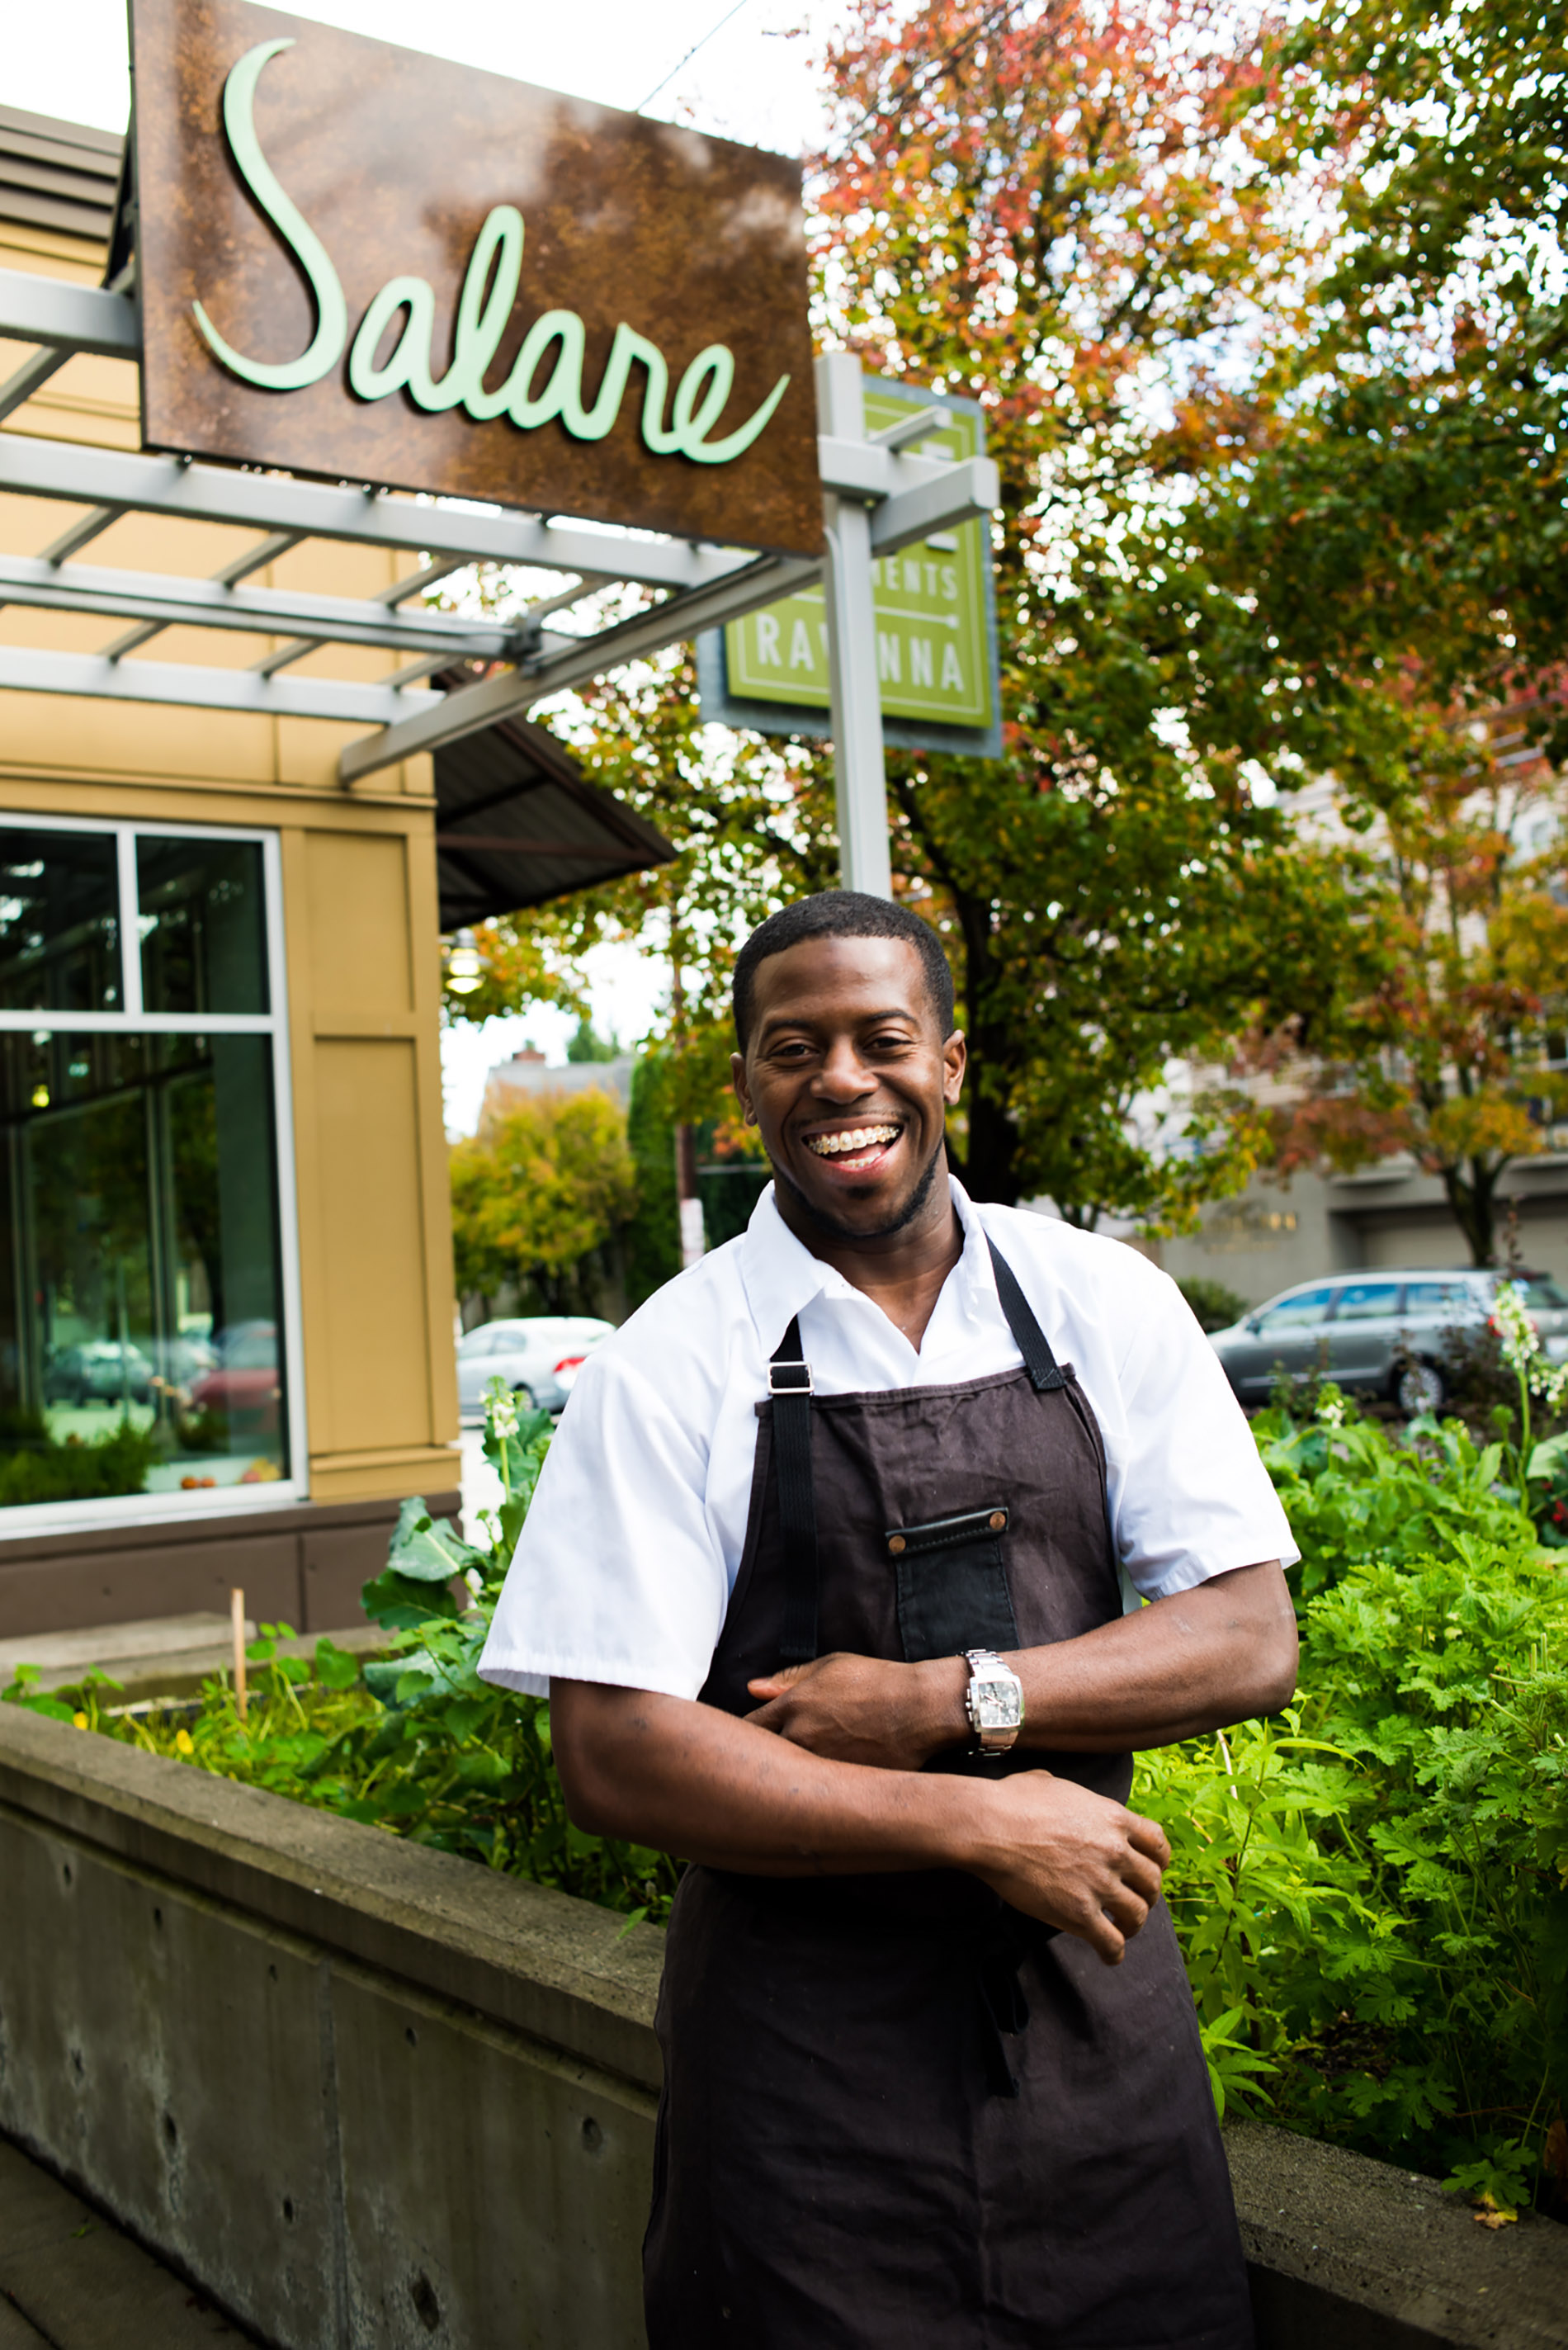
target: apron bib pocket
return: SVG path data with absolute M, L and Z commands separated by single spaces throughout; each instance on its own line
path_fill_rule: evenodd
M 984 1648 L 1005 1653 L 1021 1646 L 1002 1549 L 1010 1514 L 1006 1504 L 1001 1503 L 945 1519 L 885 1531 L 884 1545 L 896 1568 L 898 1621 L 905 1661 L 917 1662 Z

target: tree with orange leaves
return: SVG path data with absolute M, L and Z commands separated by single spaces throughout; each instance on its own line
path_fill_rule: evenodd
M 1446 772 L 1396 804 L 1379 826 L 1386 892 L 1384 937 L 1388 963 L 1376 988 L 1353 1012 L 1360 1048 L 1349 1064 L 1325 1066 L 1309 1096 L 1277 1120 L 1275 1161 L 1282 1174 L 1315 1163 L 1351 1172 L 1403 1151 L 1438 1180 L 1477 1265 L 1497 1261 L 1500 1179 L 1511 1161 L 1541 1153 L 1568 1099 L 1568 842 L 1563 836 L 1560 785 L 1544 761 L 1531 761 L 1522 772 L 1493 767 L 1487 743 L 1464 733 L 1450 744 Z
M 816 244 L 825 325 L 879 371 L 981 397 L 1003 487 L 995 550 L 1007 733 L 994 766 L 906 754 L 888 758 L 896 883 L 931 912 L 958 963 L 971 1073 L 960 1170 L 980 1197 L 1051 1196 L 1070 1219 L 1091 1226 L 1107 1210 L 1168 1230 L 1246 1180 L 1261 1149 L 1258 1123 L 1239 1097 L 1215 1097 L 1157 1132 L 1136 1119 L 1176 1061 L 1218 1058 L 1231 1035 L 1287 1018 L 1315 1040 L 1360 950 L 1355 889 L 1249 788 L 1230 733 L 1204 718 L 1206 664 L 1222 656 L 1235 601 L 1206 577 L 1158 476 L 1170 472 L 1169 421 L 1206 352 L 1270 303 L 1301 261 L 1250 126 L 1263 24 L 1190 0 L 1111 0 L 1107 6 L 934 0 L 906 13 L 888 0 L 862 0 L 828 59 L 836 130 L 824 170 Z M 1210 387 L 1204 396 L 1239 442 L 1249 429 L 1243 403 Z
M 1237 745 L 1265 764 L 1303 759 L 1336 777 L 1345 811 L 1372 844 L 1383 880 L 1385 971 L 1347 1024 L 1351 1049 L 1285 1124 L 1280 1162 L 1353 1168 L 1405 1149 L 1438 1178 L 1478 1263 L 1495 1258 L 1498 1183 L 1510 1160 L 1539 1153 L 1563 1103 L 1568 1001 L 1568 869 L 1560 764 L 1568 754 L 1568 57 L 1560 14 L 1519 0 L 1322 0 L 1272 47 L 1262 96 L 1282 157 L 1334 201 L 1336 234 L 1299 317 L 1275 325 L 1259 380 L 1270 422 L 1254 444 L 1224 457 L 1210 440 L 1197 462 L 1189 527 L 1238 613 L 1237 664 L 1256 684 L 1230 712 Z M 1189 444 L 1202 442 L 1210 421 L 1199 408 L 1186 421 Z

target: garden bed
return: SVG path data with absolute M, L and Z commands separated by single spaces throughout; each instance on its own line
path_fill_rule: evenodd
M 629 2350 L 641 2340 L 639 2245 L 649 2197 L 659 2059 L 652 2027 L 663 1935 L 608 1910 L 17 1709 L 0 1711 L 0 1868 L 13 1898 L 11 1931 L 0 1942 L 0 2126 L 279 2350 L 343 2350 L 353 2343 L 468 2350 Z M 1545 2350 L 1560 2342 L 1568 2281 L 1568 2230 L 1532 2216 L 1495 2232 L 1432 2181 L 1255 2123 L 1226 2130 L 1263 2350 L 1296 2350 L 1331 2337 L 1347 2350 Z
M 1417 1422 L 1402 1437 L 1356 1415 L 1330 1389 L 1308 1419 L 1274 1410 L 1253 1424 L 1304 1553 L 1293 1575 L 1304 1638 L 1299 1698 L 1287 1715 L 1142 1756 L 1133 1801 L 1163 1821 L 1175 1851 L 1167 1882 L 1221 2111 L 1269 2119 L 1451 2185 L 1500 2227 L 1525 2210 L 1562 2214 L 1568 2180 L 1568 1576 L 1520 1503 L 1532 1463 L 1501 1440 L 1480 1449 L 1458 1423 Z M 678 1876 L 667 1856 L 574 1829 L 550 1760 L 548 1707 L 489 1687 L 474 1672 L 493 1600 L 549 1437 L 542 1415 L 517 1427 L 507 1398 L 486 1439 L 506 1495 L 489 1551 L 470 1550 L 410 1503 L 365 1605 L 400 1654 L 367 1665 L 324 1639 L 312 1659 L 256 1643 L 249 1721 L 220 1678 L 197 1709 L 113 1717 L 107 1687 L 28 1702 L 213 1773 L 641 1920 L 663 1918 Z

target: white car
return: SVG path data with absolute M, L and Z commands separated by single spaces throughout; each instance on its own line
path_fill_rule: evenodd
M 584 1359 L 616 1326 L 607 1320 L 582 1316 L 542 1316 L 493 1321 L 465 1333 L 457 1348 L 461 1418 L 474 1422 L 483 1418 L 484 1396 L 492 1379 L 499 1375 L 524 1408 L 536 1407 L 555 1413 L 562 1409 Z

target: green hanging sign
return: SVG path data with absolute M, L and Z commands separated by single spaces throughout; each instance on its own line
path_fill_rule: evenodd
M 879 558 L 872 564 L 884 737 L 892 745 L 990 758 L 1001 753 L 1000 706 L 992 570 L 988 526 L 979 520 Z M 698 640 L 699 675 L 704 714 L 723 723 L 771 733 L 827 733 L 830 696 L 826 605 L 821 586 L 783 599 Z M 948 421 L 918 443 L 921 456 L 956 461 L 984 452 L 983 414 L 976 401 L 868 380 L 863 399 L 868 437 L 905 417 L 912 405 L 941 407 Z

